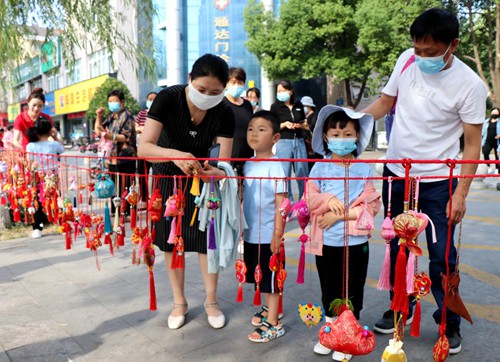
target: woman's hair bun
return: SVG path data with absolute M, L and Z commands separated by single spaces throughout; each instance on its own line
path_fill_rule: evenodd
M 36 87 L 38 88 L 34 88 L 32 92 L 33 93 L 39 93 L 43 94 L 44 91 L 43 90 L 41 87 Z

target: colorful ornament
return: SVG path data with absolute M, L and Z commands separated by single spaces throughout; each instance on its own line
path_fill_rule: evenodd
M 391 339 L 389 340 L 389 344 L 390 345 L 385 348 L 381 358 L 381 362 L 406 362 L 407 360 L 404 350 L 402 348 L 403 344 L 404 343 L 396 339 Z
M 309 209 L 305 200 L 305 192 L 304 197 L 299 201 L 292 206 L 290 210 L 292 214 L 289 219 L 290 219 L 296 216 L 300 227 L 302 231 L 302 233 L 298 240 L 301 244 L 301 248 L 299 260 L 298 271 L 296 282 L 299 284 L 304 284 L 305 258 L 305 243 L 310 242 L 310 237 L 305 233 L 305 229 L 310 221 L 310 214 Z
M 420 334 L 421 308 L 421 298 L 429 294 L 431 285 L 432 283 L 430 277 L 426 273 L 422 271 L 414 276 L 414 294 L 416 298 L 416 304 L 413 317 L 413 322 L 411 328 L 410 335 L 417 338 Z
M 235 264 L 236 278 L 239 284 L 238 289 L 237 297 L 236 301 L 239 303 L 243 302 L 243 290 L 242 283 L 243 285 L 246 281 L 246 277 L 247 267 L 243 259 L 240 258 L 235 261 Z
M 323 321 L 325 313 L 323 308 L 321 305 L 309 303 L 305 303 L 301 304 L 298 304 L 298 312 L 301 319 L 306 325 L 310 328 L 317 325 Z
M 215 211 L 220 208 L 221 204 L 221 200 L 215 197 L 214 177 L 212 175 L 211 180 L 211 197 L 207 201 L 207 207 L 211 212 L 211 219 L 209 231 L 209 239 L 208 250 L 216 250 L 215 222 Z

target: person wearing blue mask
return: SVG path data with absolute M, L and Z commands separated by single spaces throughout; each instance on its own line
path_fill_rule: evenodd
M 464 136 L 463 160 L 478 160 L 481 152 L 481 133 L 486 111 L 487 87 L 477 74 L 454 54 L 459 43 L 459 23 L 456 15 L 446 10 L 434 8 L 426 11 L 416 18 L 410 28 L 410 34 L 413 41 L 413 48 L 407 50 L 399 57 L 391 76 L 380 97 L 361 112 L 372 114 L 376 120 L 391 110 L 397 97 L 395 116 L 387 156 L 388 160 L 400 159 L 433 160 L 457 159 L 460 151 L 460 136 Z M 437 324 L 442 322 L 442 309 L 444 293 L 441 275 L 447 273 L 446 262 L 447 256 L 450 274 L 455 271 L 457 255 L 453 240 L 454 226 L 462 221 L 466 210 L 466 199 L 472 179 L 465 177 L 453 180 L 453 192 L 451 200 L 448 176 L 451 169 L 444 163 L 411 164 L 410 177 L 433 176 L 437 178 L 421 180 L 420 184 L 418 205 L 421 211 L 429 216 L 435 226 L 437 242 L 432 244 L 432 230 L 428 226 L 426 230 L 427 247 L 429 254 L 429 273 L 432 283 L 431 290 L 438 306 L 433 316 Z M 446 313 L 446 334 L 450 347 L 450 354 L 460 353 L 462 346 L 462 339 L 460 333 L 460 316 L 448 309 Z M 393 217 L 403 212 L 405 180 L 393 180 L 391 212 Z M 384 169 L 383 200 L 386 212 L 388 203 L 388 177 L 405 176 L 404 166 L 400 163 L 387 163 Z M 394 332 L 394 312 L 388 310 L 373 328 L 380 333 L 390 334 Z M 391 240 L 391 281 L 393 284 L 398 244 L 398 238 Z M 454 170 L 461 175 L 474 175 L 478 164 L 464 164 Z M 451 248 L 447 254 L 448 228 L 449 222 L 453 224 L 451 232 Z M 413 320 L 413 308 L 411 303 L 405 319 L 407 324 Z
M 271 106 L 270 111 L 276 114 L 279 118 L 281 122 L 280 131 L 281 136 L 276 145 L 276 157 L 286 159 L 307 159 L 307 152 L 303 136 L 303 130 L 308 128 L 303 104 L 297 98 L 293 86 L 289 80 L 281 80 L 276 87 L 276 96 L 277 100 Z M 308 167 L 307 162 L 283 162 L 287 178 L 291 178 L 292 164 L 294 169 L 295 177 L 303 179 L 297 179 L 298 187 L 298 199 L 302 198 L 304 187 L 303 178 L 308 177 Z M 293 202 L 293 196 L 290 179 L 288 182 L 289 198 Z
M 347 174 L 344 162 L 358 158 L 366 148 L 371 138 L 374 122 L 372 115 L 355 112 L 351 109 L 328 104 L 320 110 L 312 138 L 312 147 L 315 152 L 332 161 L 316 163 L 311 170 L 310 178 L 307 182 L 307 201 L 311 216 L 311 241 L 307 251 L 316 255 L 316 265 L 320 282 L 322 303 L 325 311 L 326 322 L 332 323 L 337 317 L 329 306 L 334 300 L 344 298 L 344 285 L 345 268 L 348 268 L 348 281 L 349 299 L 352 304 L 354 316 L 359 319 L 363 304 L 364 289 L 368 270 L 370 229 L 366 226 L 362 227 L 365 211 L 373 218 L 381 207 L 380 194 L 376 192 L 373 183 L 369 178 L 373 175 L 371 165 L 364 163 L 352 163 Z M 314 347 L 313 352 L 323 355 L 331 353 L 334 361 L 349 361 L 353 356 L 337 351 L 333 351 L 318 342 Z M 345 223 L 344 219 L 347 215 L 349 235 L 348 246 L 349 266 L 345 265 L 344 231 Z M 349 177 L 348 197 L 349 203 L 345 206 L 345 187 L 344 180 L 345 176 Z
M 231 158 L 251 158 L 254 154 L 253 150 L 249 147 L 246 137 L 248 125 L 253 114 L 253 109 L 251 103 L 242 97 L 245 89 L 246 77 L 246 73 L 242 67 L 231 67 L 229 70 L 229 79 L 226 86 L 225 95 L 225 102 L 234 113 L 235 125 L 232 151 Z M 245 163 L 244 161 L 233 161 L 232 163 L 238 175 L 243 177 L 243 167 Z
M 135 160 L 122 157 L 134 157 L 137 153 L 135 123 L 133 116 L 125 107 L 125 96 L 123 91 L 119 89 L 115 89 L 108 93 L 108 108 L 110 113 L 104 118 L 106 111 L 104 107 L 100 107 L 96 112 L 95 131 L 99 137 L 103 137 L 107 140 L 112 141 L 112 146 L 110 154 L 106 155 L 108 164 L 109 171 L 116 184 L 116 176 L 118 173 L 122 174 L 133 175 L 136 173 Z M 128 189 L 132 182 L 132 176 L 127 176 L 120 182 L 120 186 Z M 115 205 L 111 202 L 111 212 L 115 213 Z
M 253 108 L 253 112 L 255 113 L 261 110 L 262 110 L 262 108 L 259 104 L 261 95 L 261 93 L 259 89 L 255 87 L 248 89 L 246 93 L 246 98 L 251 104 Z

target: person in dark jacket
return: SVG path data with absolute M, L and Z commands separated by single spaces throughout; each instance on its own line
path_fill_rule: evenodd
M 280 129 L 281 138 L 276 145 L 276 155 L 278 158 L 299 159 L 307 159 L 307 153 L 302 131 L 307 128 L 307 122 L 304 111 L 304 107 L 301 102 L 297 100 L 291 81 L 283 80 L 277 84 L 276 91 L 276 96 L 277 100 L 272 105 L 270 110 L 278 116 L 281 122 Z M 300 178 L 304 178 L 308 176 L 308 169 L 307 162 L 293 162 L 295 177 Z M 287 177 L 291 177 L 292 162 L 285 162 L 283 164 Z M 304 181 L 299 179 L 298 181 L 299 200 L 302 197 L 304 189 Z M 288 184 L 288 194 L 291 201 L 293 201 L 293 194 L 291 188 L 291 183 L 289 179 Z

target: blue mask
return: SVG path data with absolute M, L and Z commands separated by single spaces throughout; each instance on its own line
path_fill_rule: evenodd
M 239 98 L 243 92 L 244 91 L 244 87 L 243 86 L 233 85 L 234 86 L 230 86 L 227 90 L 227 93 L 233 97 L 234 98 Z
M 148 100 L 146 103 L 146 108 L 149 109 L 150 109 L 153 102 L 153 101 Z
M 304 112 L 307 116 L 308 111 L 309 113 L 309 108 L 305 106 L 304 107 Z
M 114 113 L 119 111 L 121 108 L 120 103 L 118 102 L 108 102 L 108 107 L 110 111 Z
M 253 107 L 257 106 L 257 102 L 256 101 L 252 101 L 250 102 Z
M 347 155 L 351 153 L 357 149 L 356 138 L 328 138 L 328 149 L 333 153 L 339 156 L 343 156 Z
M 277 99 L 282 102 L 287 102 L 290 98 L 290 93 L 287 91 L 283 92 L 278 92 L 277 95 Z
M 446 65 L 444 58 L 450 48 L 451 44 L 450 44 L 447 49 L 445 53 L 439 56 L 435 57 L 422 57 L 415 54 L 415 62 L 422 72 L 429 74 L 436 74 L 440 72 Z

